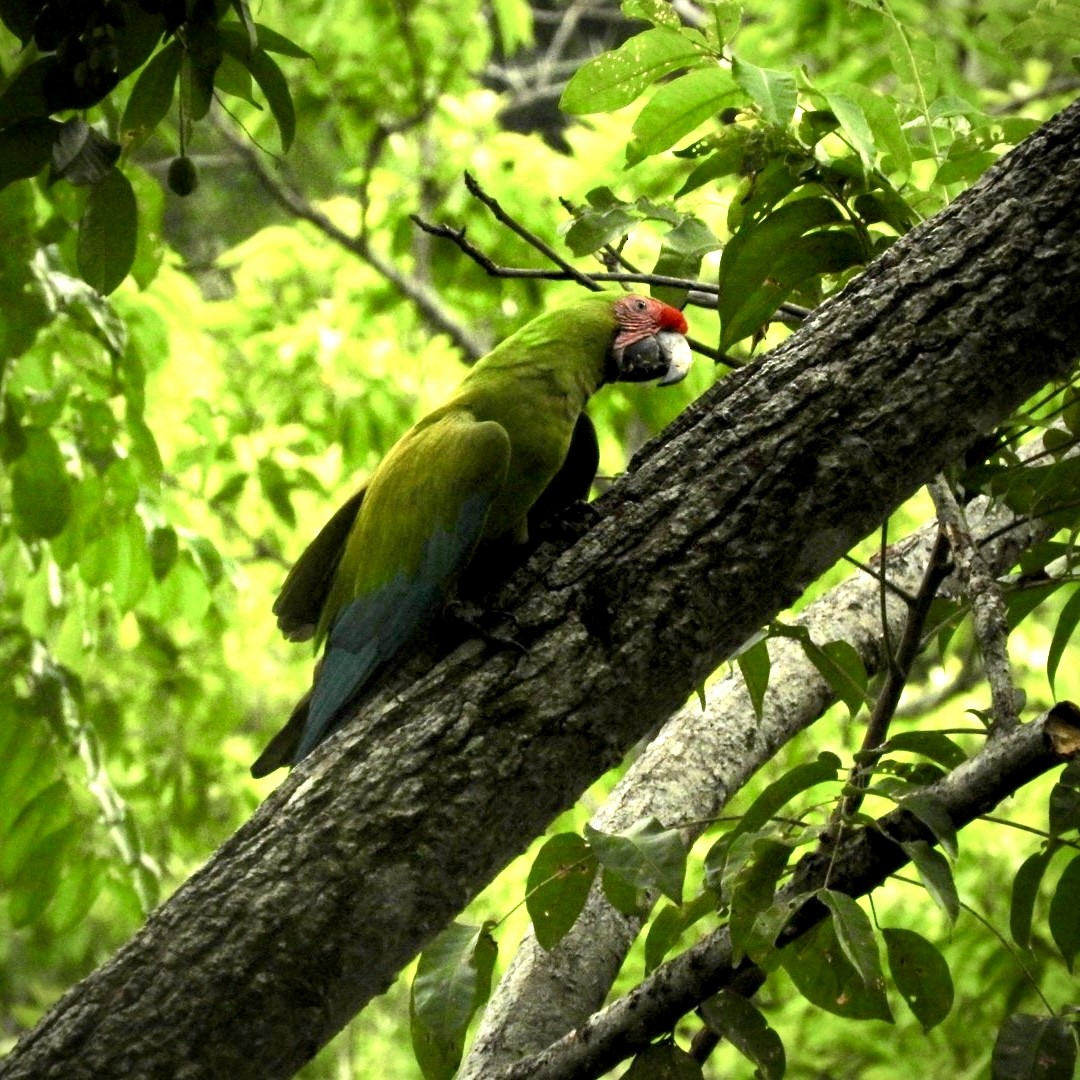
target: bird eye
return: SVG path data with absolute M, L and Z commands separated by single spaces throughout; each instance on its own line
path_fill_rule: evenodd
M 645 311 L 647 307 L 647 304 L 645 300 L 639 298 L 636 302 L 635 306 L 638 311 Z

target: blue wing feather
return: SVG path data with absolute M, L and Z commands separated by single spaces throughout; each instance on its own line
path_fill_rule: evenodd
M 454 584 L 480 538 L 494 493 L 490 490 L 464 498 L 452 530 L 437 529 L 425 540 L 419 569 L 411 576 L 399 571 L 388 583 L 348 604 L 332 628 L 294 763 L 299 762 L 343 721 L 345 707 L 444 605 Z

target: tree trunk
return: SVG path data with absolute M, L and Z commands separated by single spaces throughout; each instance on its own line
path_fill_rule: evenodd
M 1037 132 L 951 207 L 901 240 L 781 347 L 713 388 L 638 458 L 636 469 L 599 502 L 600 520 L 567 551 L 543 547 L 509 584 L 498 604 L 515 614 L 525 654 L 470 640 L 421 678 L 407 672 L 358 710 L 357 718 L 305 762 L 115 958 L 71 990 L 0 1066 L 1 1077 L 284 1077 L 292 1074 L 395 974 L 502 867 L 639 738 L 667 717 L 720 661 L 943 466 L 1071 362 L 1080 325 L 1080 105 L 1073 105 Z

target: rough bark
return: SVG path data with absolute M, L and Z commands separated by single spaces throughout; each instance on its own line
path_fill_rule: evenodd
M 0 1076 L 278 1077 L 291 1075 L 402 967 L 504 864 L 638 739 L 672 713 L 715 665 L 939 469 L 1072 360 L 1080 317 L 1080 108 L 1075 105 L 1044 126 L 947 210 L 900 241 L 780 348 L 701 398 L 600 503 L 600 520 L 569 550 L 542 549 L 506 588 L 501 604 L 515 613 L 526 654 L 469 641 L 419 679 L 408 672 L 361 708 L 353 721 L 292 775 L 111 961 L 71 990 L 0 1066 Z
M 705 708 L 694 698 L 674 715 L 633 764 L 589 823 L 601 831 L 617 831 L 651 815 L 670 827 L 690 822 L 683 830 L 689 842 L 701 834 L 707 821 L 719 817 L 731 796 L 788 741 L 811 725 L 837 700 L 834 692 L 797 641 L 781 638 L 769 640 L 771 674 L 759 719 L 741 675 L 736 668 L 708 688 Z M 528 1055 L 535 1054 L 585 1022 L 603 1003 L 645 919 L 620 913 L 607 900 L 598 881 L 572 930 L 552 950 L 544 950 L 529 931 L 486 1007 L 477 1035 L 459 1073 L 459 1080 L 480 1080 Z M 791 622 L 807 629 L 816 644 L 845 640 L 855 649 L 869 674 L 877 674 L 885 660 L 884 633 L 895 643 L 903 636 L 909 609 L 900 596 L 917 593 L 939 534 L 934 521 L 888 549 L 885 571 L 890 587 L 885 598 L 887 619 L 883 630 L 879 579 L 863 572 L 834 587 Z M 998 576 L 1010 570 L 1020 552 L 1052 531 L 1049 525 L 1016 515 L 1004 505 L 981 495 L 964 508 L 971 534 L 989 571 Z M 955 592 L 956 582 L 947 578 L 941 589 L 945 595 Z M 1023 456 L 1038 456 L 1043 446 L 1039 440 Z

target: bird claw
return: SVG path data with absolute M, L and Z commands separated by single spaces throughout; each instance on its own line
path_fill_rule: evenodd
M 458 599 L 448 603 L 444 612 L 444 618 L 448 621 L 457 624 L 473 635 L 479 637 L 489 644 L 515 649 L 523 655 L 527 653 L 527 649 L 514 635 L 513 630 L 519 629 L 520 625 L 515 613 L 487 607 L 474 603 Z M 509 632 L 503 628 L 506 623 L 510 623 L 513 629 Z

